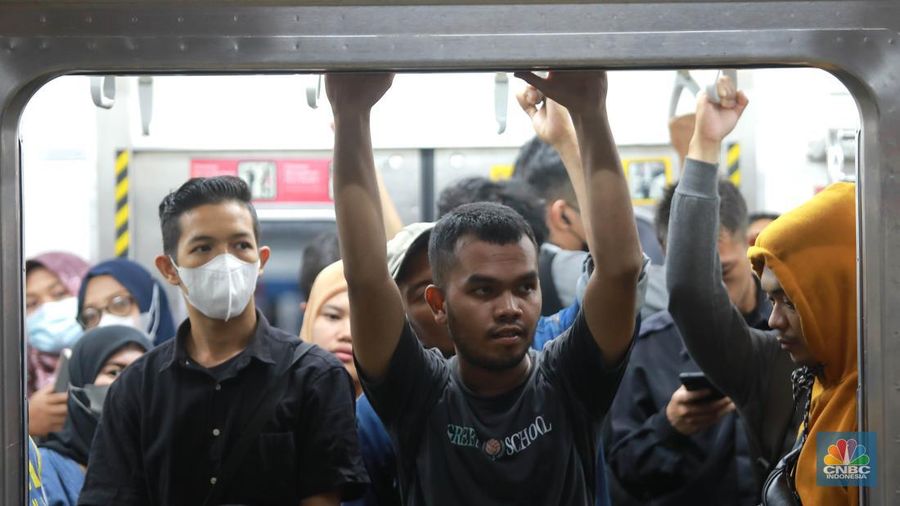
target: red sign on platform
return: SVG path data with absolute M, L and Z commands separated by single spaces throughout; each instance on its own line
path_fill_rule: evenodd
M 331 159 L 289 159 L 277 160 L 255 159 L 191 159 L 191 177 L 213 177 L 223 175 L 238 176 L 245 180 L 250 187 L 254 202 L 301 203 L 333 203 L 330 170 Z

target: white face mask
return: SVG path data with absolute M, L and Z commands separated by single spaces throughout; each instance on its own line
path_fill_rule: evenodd
M 132 327 L 144 331 L 146 330 L 146 326 L 142 324 L 142 320 L 140 316 L 121 316 L 108 313 L 104 313 L 96 327 L 103 327 L 116 325 Z
M 255 289 L 260 264 L 259 260 L 253 263 L 245 262 L 230 254 L 224 252 L 200 267 L 193 268 L 179 267 L 172 261 L 186 290 L 185 296 L 190 304 L 207 317 L 214 319 L 227 321 L 231 318 L 240 314 L 245 310 Z

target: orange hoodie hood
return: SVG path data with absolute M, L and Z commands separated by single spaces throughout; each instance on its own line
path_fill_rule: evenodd
M 816 485 L 817 462 L 815 434 L 819 432 L 857 431 L 856 394 L 858 379 L 857 344 L 856 187 L 850 183 L 835 183 L 804 204 L 774 221 L 760 235 L 748 255 L 757 274 L 761 276 L 764 266 L 771 269 L 799 314 L 802 331 L 811 355 L 824 368 L 814 387 L 809 419 L 810 431 L 797 465 L 796 484 L 803 503 L 820 506 L 857 505 L 857 487 L 820 487 Z

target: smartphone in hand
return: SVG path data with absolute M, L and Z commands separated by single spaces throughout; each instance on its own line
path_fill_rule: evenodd
M 683 372 L 679 374 L 679 379 L 688 391 L 694 391 L 703 389 L 707 389 L 711 392 L 709 396 L 704 398 L 701 402 L 711 402 L 723 398 L 724 394 L 710 382 L 703 372 Z
M 70 377 L 69 372 L 69 360 L 72 353 L 71 349 L 66 348 L 61 351 L 59 361 L 57 367 L 57 374 L 54 386 L 54 392 L 58 393 L 67 391 Z

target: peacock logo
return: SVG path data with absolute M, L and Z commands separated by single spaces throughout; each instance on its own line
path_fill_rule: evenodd
M 865 446 L 858 444 L 857 440 L 852 438 L 841 438 L 828 446 L 827 453 L 824 457 L 824 477 L 828 480 L 863 480 L 867 479 L 872 470 L 870 459 Z
M 816 485 L 821 486 L 851 486 L 872 487 L 876 485 L 877 479 L 877 435 L 873 432 L 823 432 L 812 435 L 815 439 L 817 460 L 816 471 Z
M 827 466 L 867 466 L 870 462 L 870 458 L 867 453 L 866 447 L 858 444 L 855 439 L 840 439 L 828 447 L 828 453 L 824 458 L 824 464 Z

